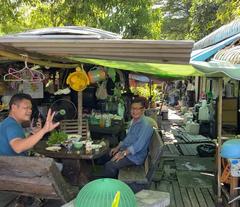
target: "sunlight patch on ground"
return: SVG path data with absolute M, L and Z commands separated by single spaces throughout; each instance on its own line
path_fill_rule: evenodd
M 171 120 L 183 120 L 182 116 L 181 118 L 177 113 L 176 115 L 176 111 L 169 109 L 168 110 L 168 119 Z
M 177 141 L 171 131 L 171 129 L 169 132 L 165 132 L 164 135 L 164 139 L 166 144 L 176 143 Z
M 168 120 L 171 122 L 173 122 L 177 124 L 178 125 L 182 125 L 183 119 L 182 117 L 177 114 L 175 110 L 169 109 L 168 110 Z M 176 138 L 174 136 L 172 132 L 172 129 L 175 129 L 179 126 L 171 126 L 169 131 L 164 131 L 163 134 L 164 132 L 165 142 L 167 144 L 171 144 L 176 143 L 178 142 Z

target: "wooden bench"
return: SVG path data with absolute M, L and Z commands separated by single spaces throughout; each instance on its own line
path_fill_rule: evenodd
M 48 199 L 55 199 L 60 200 L 64 203 L 68 202 L 75 197 L 78 192 L 78 189 L 71 186 L 66 183 L 59 170 L 56 165 L 55 161 L 51 158 L 27 157 L 0 156 L 0 191 L 5 192 L 9 192 L 17 194 Z
M 156 120 L 149 116 L 145 116 L 145 117 L 149 123 L 153 128 L 158 129 L 158 125 L 156 121 Z
M 157 116 L 159 115 L 159 109 L 149 108 L 151 109 L 146 109 L 145 111 L 145 115 L 152 118 L 153 119 L 157 122 L 157 118 L 158 120 Z
M 161 156 L 163 152 L 163 149 L 164 145 L 162 140 L 159 134 L 158 130 L 154 129 L 154 130 L 149 147 L 149 152 L 144 164 L 145 165 L 127 167 L 120 170 L 119 173 L 118 179 L 126 183 L 132 188 L 134 192 L 137 192 L 143 189 L 148 188 L 150 187 L 153 177 Z

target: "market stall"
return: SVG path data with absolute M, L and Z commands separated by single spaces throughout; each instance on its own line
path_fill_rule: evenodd
M 35 64 L 41 66 L 37 70 L 44 74 L 45 78 L 42 84 L 42 88 L 35 100 L 37 104 L 41 103 L 40 111 L 44 112 L 56 102 L 58 98 L 69 100 L 74 104 L 77 109 L 77 116 L 66 117 L 69 110 L 65 108 L 68 105 L 66 101 L 60 104 L 61 108 L 57 109 L 59 115 L 64 116 L 64 121 L 69 120 L 68 124 L 73 124 L 75 130 L 82 135 L 83 125 L 83 119 L 89 118 L 89 129 L 96 133 L 100 130 L 105 136 L 108 131 L 114 140 L 118 132 L 123 131 L 114 129 L 122 124 L 123 116 L 122 103 L 126 104 L 129 100 L 121 101 L 124 90 L 129 88 L 127 78 L 129 72 L 146 74 L 147 76 L 151 76 L 167 78 L 182 78 L 187 76 L 200 75 L 204 75 L 188 64 L 193 43 L 192 41 L 171 41 L 125 40 L 115 39 L 110 41 L 100 37 L 98 40 L 88 39 L 83 40 L 75 36 L 70 37 L 65 35 L 61 36 L 49 37 L 49 34 L 36 35 L 32 34 L 24 34 L 0 38 L 1 49 L 0 54 L 6 60 L 12 60 L 5 63 L 3 75 L 9 74 L 9 70 L 10 64 L 16 63 L 15 70 L 18 71 L 25 66 L 18 62 L 21 61 L 27 62 L 28 67 L 32 68 Z M 13 92 L 22 90 L 21 85 L 32 79 L 28 79 L 24 82 L 22 79 L 17 85 L 14 80 L 15 90 L 10 88 L 4 91 Z M 32 91 L 32 95 L 36 95 L 35 90 L 35 82 L 29 84 Z M 109 89 L 106 96 L 106 85 L 115 85 Z M 102 79 L 98 79 L 102 71 L 106 76 Z M 71 130 L 69 125 L 62 127 L 62 129 Z M 97 80 L 91 81 L 91 77 L 97 77 Z M 92 142 L 89 149 L 93 150 Z M 12 71 L 10 71 L 10 77 L 13 77 Z M 87 101 L 87 96 L 92 101 Z M 88 133 L 86 137 L 89 141 L 89 137 Z M 77 66 L 81 69 L 76 71 Z M 64 146 L 69 146 L 67 142 Z M 75 118 L 75 122 L 71 119 Z M 38 95 L 41 93 L 43 96 Z

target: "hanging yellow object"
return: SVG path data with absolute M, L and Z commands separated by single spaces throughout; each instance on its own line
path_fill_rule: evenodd
M 120 191 L 118 191 L 115 195 L 112 205 L 112 207 L 118 207 L 120 199 Z
M 86 88 L 89 83 L 89 79 L 86 73 L 82 68 L 78 67 L 77 67 L 75 72 L 71 73 L 68 77 L 66 81 L 67 84 L 70 85 L 71 88 L 76 91 L 82 91 Z

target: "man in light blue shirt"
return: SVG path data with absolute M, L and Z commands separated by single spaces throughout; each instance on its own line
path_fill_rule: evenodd
M 124 140 L 118 144 L 118 146 L 110 150 L 110 155 L 113 158 L 105 164 L 104 176 L 107 177 L 117 178 L 118 173 L 121 168 L 128 166 L 135 165 L 139 165 L 143 164 L 147 156 L 148 151 L 148 147 L 153 133 L 153 128 L 145 117 L 144 115 L 145 99 L 140 97 L 134 99 L 131 105 L 131 117 L 132 115 L 131 125 L 127 134 Z

